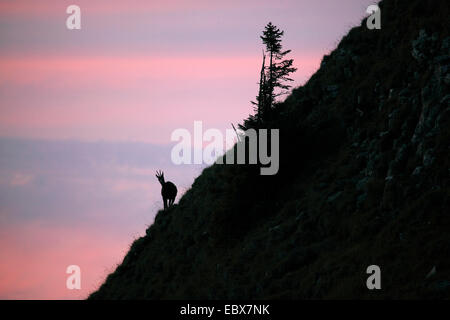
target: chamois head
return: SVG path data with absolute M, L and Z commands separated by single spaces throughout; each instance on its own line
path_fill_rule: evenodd
M 156 171 L 156 176 L 160 183 L 163 184 L 165 183 L 164 175 L 163 171 L 159 170 Z

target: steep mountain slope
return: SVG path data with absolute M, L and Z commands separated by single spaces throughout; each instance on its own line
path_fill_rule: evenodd
M 159 212 L 145 236 L 135 241 L 123 262 L 98 290 L 91 295 L 90 299 L 263 298 L 450 298 L 450 219 L 449 200 L 450 94 L 450 67 L 449 6 L 447 1 L 385 0 L 379 4 L 382 14 L 382 30 L 368 30 L 364 21 L 345 36 L 335 50 L 324 58 L 320 69 L 305 86 L 295 89 L 285 101 L 276 106 L 268 127 L 280 128 L 280 172 L 275 176 L 260 176 L 257 166 L 229 165 L 214 165 L 204 170 L 176 206 L 165 212 Z M 368 290 L 366 268 L 373 264 L 380 266 L 382 274 L 382 290 Z M 434 267 L 436 272 L 426 277 Z

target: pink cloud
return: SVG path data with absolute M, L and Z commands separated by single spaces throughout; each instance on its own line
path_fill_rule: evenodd
M 23 186 L 28 184 L 32 181 L 33 177 L 33 175 L 26 174 L 20 173 L 15 173 L 11 179 L 10 181 L 10 185 L 14 187 L 17 186 Z
M 132 240 L 97 232 L 99 228 L 79 228 L 43 225 L 38 223 L 29 223 L 19 226 L 14 226 L 14 231 L 9 227 L 0 229 L 0 279 L 0 298 L 5 299 L 77 299 L 84 298 L 99 286 L 109 272 L 113 271 L 114 266 L 122 259 L 128 244 Z M 72 264 L 79 265 L 81 269 L 81 290 L 70 290 L 66 288 L 66 280 L 68 276 L 65 269 Z
M 1 135 L 10 132 L 33 132 L 33 137 L 42 137 L 46 131 L 59 132 L 61 137 L 117 139 L 122 140 L 132 136 L 139 140 L 154 142 L 168 142 L 173 129 L 189 125 L 195 120 L 209 121 L 211 125 L 224 125 L 241 120 L 251 112 L 249 100 L 253 99 L 257 89 L 257 76 L 260 65 L 260 57 L 256 56 L 165 57 L 64 57 L 56 56 L 51 58 L 43 57 L 14 58 L 8 57 L 0 60 L 0 68 L 5 71 L 0 75 L 0 82 L 7 86 L 13 86 L 29 94 L 16 97 L 8 103 L 8 95 L 4 96 L 5 106 L 0 123 L 2 127 Z M 293 57 L 299 70 L 295 75 L 296 79 L 306 80 L 317 68 L 320 62 L 319 54 L 306 54 Z
M 80 86 L 87 87 L 91 85 L 107 86 L 111 88 L 125 88 L 133 87 L 136 83 L 145 80 L 164 80 L 173 82 L 185 80 L 194 77 L 199 80 L 235 77 L 240 76 L 254 70 L 259 63 L 255 57 L 210 57 L 160 57 L 156 56 L 106 57 L 57 57 L 27 57 L 21 58 L 3 57 L 0 61 L 0 66 L 3 72 L 0 76 L 0 83 L 13 83 L 19 85 L 49 85 L 53 87 Z
M 205 9 L 233 7 L 238 4 L 242 6 L 242 3 L 236 0 L 225 1 L 193 0 L 127 0 L 126 2 L 118 0 L 98 0 L 94 1 L 86 0 L 78 0 L 74 3 L 68 0 L 64 1 L 42 0 L 38 1 L 26 0 L 16 0 L 12 1 L 0 1 L 0 15 L 5 15 L 9 16 L 14 15 L 42 15 L 51 16 L 65 14 L 65 8 L 71 4 L 75 4 L 86 10 L 90 14 L 102 15 L 103 14 L 139 12 L 160 13 L 166 11 L 183 11 L 203 8 Z M 254 1 L 248 1 L 254 3 Z

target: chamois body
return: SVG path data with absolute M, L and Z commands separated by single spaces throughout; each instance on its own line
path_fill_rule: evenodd
M 164 178 L 164 173 L 160 171 L 157 171 L 156 176 L 162 187 L 161 192 L 164 204 L 164 210 L 172 206 L 175 200 L 177 194 L 177 190 L 176 185 L 169 181 L 166 182 Z

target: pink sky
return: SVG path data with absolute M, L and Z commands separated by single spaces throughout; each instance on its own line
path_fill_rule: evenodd
M 167 152 L 162 157 L 159 146 L 170 150 L 170 135 L 177 127 L 192 130 L 194 120 L 202 120 L 205 128 L 228 129 L 231 123 L 239 123 L 253 110 L 250 101 L 256 96 L 262 46 L 259 37 L 266 23 L 271 21 L 285 31 L 284 47 L 292 50 L 291 56 L 298 71 L 293 75 L 295 87 L 303 84 L 319 67 L 322 56 L 334 49 L 340 38 L 365 15 L 365 9 L 374 1 L 358 0 L 202 1 L 86 0 L 68 1 L 0 0 L 0 298 L 13 299 L 74 299 L 85 298 L 121 260 L 133 238 L 142 235 L 160 206 L 159 187 L 152 171 L 164 167 L 182 190 L 187 189 L 201 169 L 172 167 Z M 70 263 L 82 266 L 83 282 L 81 291 L 70 291 L 65 288 L 65 269 Z M 69 31 L 65 28 L 66 6 L 76 4 L 81 7 L 82 29 Z M 131 147 L 133 157 L 125 158 Z

